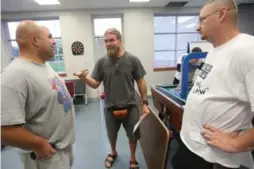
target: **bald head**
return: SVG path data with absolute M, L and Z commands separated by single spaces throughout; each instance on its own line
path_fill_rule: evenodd
M 238 17 L 238 8 L 237 4 L 235 0 L 210 0 L 204 5 L 207 6 L 208 6 L 214 10 L 218 10 L 219 9 L 224 8 L 228 9 L 228 16 L 229 20 L 235 23 L 237 23 Z
M 233 9 L 237 9 L 237 5 L 235 0 L 210 0 L 205 4 L 213 4 L 226 6 L 230 8 L 230 9 L 235 8 Z
M 34 55 L 45 61 L 53 57 L 54 55 L 54 50 L 53 50 L 55 43 L 54 39 L 52 39 L 52 35 L 47 27 L 39 25 L 33 21 L 27 20 L 25 21 L 21 21 L 16 30 L 16 38 L 20 51 L 23 55 Z
M 37 35 L 39 34 L 41 29 L 39 25 L 38 25 L 33 21 L 28 20 L 26 21 L 21 21 L 16 30 L 16 39 L 18 44 L 21 45 L 25 43 L 28 43 L 29 39 L 32 35 Z

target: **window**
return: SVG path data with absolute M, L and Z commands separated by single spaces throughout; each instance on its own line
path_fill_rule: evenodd
M 93 19 L 94 37 L 95 42 L 96 54 L 97 59 L 101 57 L 105 56 L 106 52 L 105 44 L 104 39 L 104 34 L 107 29 L 111 28 L 115 28 L 120 31 L 121 35 L 122 33 L 122 18 L 120 17 L 98 17 L 100 18 L 95 18 Z
M 52 33 L 53 39 L 55 39 L 56 44 L 55 49 L 55 56 L 50 60 L 48 62 L 55 71 L 61 73 L 65 72 L 65 68 L 63 51 L 63 47 L 62 43 L 61 34 L 60 24 L 59 20 L 43 20 L 41 21 L 36 21 L 36 23 L 38 23 L 40 25 L 46 26 L 50 31 Z M 13 58 L 17 57 L 19 55 L 19 51 L 18 46 L 16 42 L 16 29 L 19 23 L 20 22 L 8 22 L 8 26 L 10 37 L 9 42 L 10 40 L 11 47 L 12 45 Z
M 188 42 L 200 40 L 200 36 L 198 32 L 196 32 L 197 23 L 198 19 L 198 16 L 155 16 L 154 19 L 154 68 L 170 68 L 176 66 L 177 58 L 181 55 L 187 52 L 187 46 Z
M 104 34 L 107 29 L 112 28 L 116 28 L 122 35 L 122 17 L 113 16 L 109 17 L 111 16 L 107 17 L 98 17 L 93 19 L 93 28 L 94 36 L 93 34 L 94 40 L 95 50 L 96 54 L 95 56 L 95 60 L 97 60 L 100 58 L 105 56 L 106 54 L 106 49 L 104 39 Z M 104 87 L 102 83 L 99 88 L 99 93 L 101 93 L 104 91 Z
M 106 30 L 110 28 L 115 28 L 121 32 L 122 34 L 121 19 L 122 18 L 95 18 L 94 21 L 94 33 L 95 37 L 103 37 Z

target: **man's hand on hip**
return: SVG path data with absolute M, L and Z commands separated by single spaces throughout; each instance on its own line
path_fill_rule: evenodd
M 206 143 L 210 145 L 218 148 L 223 151 L 231 153 L 235 152 L 235 138 L 240 134 L 237 132 L 227 133 L 215 128 L 211 126 L 205 125 L 203 130 L 201 133 L 202 137 L 205 139 Z

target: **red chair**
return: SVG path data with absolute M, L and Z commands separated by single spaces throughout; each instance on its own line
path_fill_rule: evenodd
M 72 98 L 74 98 L 75 94 L 75 92 L 74 81 L 65 81 L 65 82 L 67 89 L 69 92 Z

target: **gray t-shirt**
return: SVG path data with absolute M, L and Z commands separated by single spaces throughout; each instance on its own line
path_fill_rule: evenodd
M 60 78 L 56 72 L 47 64 L 37 64 L 23 60 L 24 59 L 17 58 L 6 68 L 5 68 L 1 74 L 1 90 L 2 94 L 1 105 L 1 126 L 8 126 L 12 125 L 23 124 L 25 128 L 39 136 L 49 139 L 49 142 L 56 143 L 57 149 L 63 149 L 73 144 L 75 139 L 74 124 L 74 119 L 75 117 L 72 99 L 65 85 L 64 80 Z
M 113 59 L 106 56 L 98 60 L 92 73 L 93 78 L 98 81 L 103 81 L 105 96 L 105 107 L 118 106 L 122 106 L 126 105 L 137 104 L 135 97 L 135 93 L 134 80 L 139 80 L 144 77 L 146 73 L 139 59 L 131 54 L 125 51 L 124 55 L 117 59 Z

